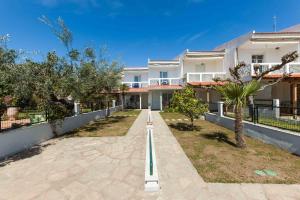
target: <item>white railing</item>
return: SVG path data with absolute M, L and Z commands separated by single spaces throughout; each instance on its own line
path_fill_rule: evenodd
M 270 74 L 279 74 L 288 73 L 286 74 L 293 73 L 300 73 L 300 63 L 288 63 L 288 64 L 284 66 L 284 67 L 280 69 L 269 73 Z M 258 69 L 258 73 L 261 73 L 273 67 L 274 66 L 281 64 L 282 63 L 252 63 L 251 66 L 251 75 L 254 76 L 256 75 L 255 71 L 255 67 L 257 71 Z
M 146 81 L 142 82 L 122 82 L 122 84 L 126 84 L 129 88 L 144 88 L 148 86 L 148 82 Z
M 218 78 L 225 79 L 226 75 L 226 73 L 224 72 L 203 72 L 199 73 L 195 72 L 196 73 L 192 72 L 194 73 L 186 73 L 186 81 L 189 82 L 209 82 L 214 81 L 214 78 Z
M 149 78 L 148 81 L 149 86 L 162 85 L 182 85 L 183 82 L 181 78 Z

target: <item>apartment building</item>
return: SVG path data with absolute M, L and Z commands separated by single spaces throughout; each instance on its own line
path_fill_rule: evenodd
M 252 32 L 234 39 L 217 47 L 212 51 L 193 51 L 187 50 L 172 60 L 148 60 L 147 67 L 124 68 L 123 83 L 128 85 L 129 89 L 126 93 L 125 106 L 131 108 L 146 108 L 150 105 L 152 109 L 162 110 L 169 106 L 174 91 L 182 89 L 186 85 L 190 85 L 194 87 L 198 98 L 207 103 L 215 102 L 221 99 L 220 95 L 214 90 L 212 86 L 219 84 L 212 80 L 217 77 L 223 78 L 229 78 L 229 68 L 241 62 L 245 62 L 249 68 L 245 72 L 245 78 L 249 80 L 255 76 L 254 67 L 258 65 L 261 72 L 275 65 L 280 64 L 282 56 L 290 52 L 295 51 L 300 52 L 300 26 L 298 25 L 284 30 L 280 32 Z M 300 57 L 298 60 L 285 66 L 282 70 L 279 70 L 265 76 L 264 81 L 268 82 L 280 77 L 285 73 L 291 73 L 289 77 L 277 84 L 267 88 L 256 96 L 257 99 L 272 99 L 277 98 L 283 103 L 290 103 L 296 106 L 300 100 L 300 95 L 298 95 L 300 80 Z

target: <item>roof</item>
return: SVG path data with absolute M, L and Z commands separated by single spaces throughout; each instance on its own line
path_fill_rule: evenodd
M 275 79 L 283 77 L 283 75 L 281 74 L 268 74 L 263 77 L 265 79 Z M 292 73 L 285 78 L 300 78 L 300 73 Z M 255 77 L 255 76 L 256 75 L 252 76 Z
M 151 85 L 150 87 L 149 85 L 149 90 L 168 90 L 172 89 L 170 90 L 176 90 L 184 88 L 180 85 Z
M 179 65 L 180 61 L 178 60 L 150 60 L 149 58 L 148 63 L 148 65 Z
M 297 40 L 297 42 L 300 38 L 300 24 L 293 26 L 283 30 L 279 32 L 254 32 L 256 31 L 250 32 L 235 38 L 216 47 L 214 50 L 223 50 L 229 48 L 236 48 L 243 44 L 244 43 L 249 40 L 254 41 L 263 41 L 261 42 L 267 41 L 271 41 L 271 42 L 275 41 L 289 40 L 287 41 L 293 40 Z
M 196 50 L 198 51 L 186 51 L 186 53 L 184 55 L 189 58 L 217 58 L 222 57 L 220 58 L 224 57 L 225 53 L 225 51 L 224 50 L 216 51 L 200 51 Z
M 124 71 L 148 71 L 148 68 L 146 67 L 127 67 L 122 70 Z
M 153 86 L 149 86 L 144 88 L 130 88 L 124 93 L 145 93 L 149 91 L 150 90 L 176 90 L 184 88 L 180 85 L 151 85 Z
M 281 32 L 295 32 L 300 31 L 300 24 L 296 24 L 296 25 L 286 28 L 280 31 Z
M 148 88 L 130 88 L 126 91 L 124 92 L 126 93 L 144 93 L 148 92 Z

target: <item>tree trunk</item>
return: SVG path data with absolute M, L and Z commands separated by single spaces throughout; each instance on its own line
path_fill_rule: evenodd
M 57 128 L 57 121 L 51 121 L 53 122 L 49 122 L 51 128 L 53 133 L 54 137 L 58 137 Z
M 246 144 L 243 133 L 243 113 L 242 106 L 236 105 L 235 108 L 235 135 L 236 143 L 237 147 L 241 148 L 245 148 L 246 146 Z
M 125 95 L 126 94 L 122 93 L 122 110 L 124 110 L 124 105 L 125 107 L 124 103 L 125 105 Z
M 191 127 L 193 130 L 194 125 L 193 121 L 194 123 L 194 118 L 192 117 L 190 118 L 191 122 Z
M 109 103 L 109 99 L 107 94 L 106 98 L 107 108 L 106 116 L 107 118 L 110 114 Z

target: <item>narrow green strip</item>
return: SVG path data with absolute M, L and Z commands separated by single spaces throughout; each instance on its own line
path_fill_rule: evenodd
M 149 146 L 150 160 L 150 175 L 153 175 L 153 162 L 152 153 L 152 149 L 151 134 L 151 130 L 149 133 Z

